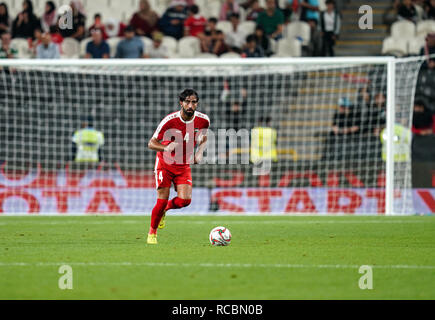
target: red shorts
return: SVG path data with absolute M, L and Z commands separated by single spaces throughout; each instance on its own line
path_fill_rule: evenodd
M 177 185 L 182 184 L 187 184 L 192 186 L 192 182 L 191 169 L 189 165 L 176 166 L 172 165 L 168 165 L 158 157 L 156 157 L 155 173 L 156 185 L 156 189 L 161 188 L 167 187 L 171 187 L 171 184 L 173 181 L 175 190 Z

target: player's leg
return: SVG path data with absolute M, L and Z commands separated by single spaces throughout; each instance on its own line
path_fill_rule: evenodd
M 177 209 L 182 208 L 187 206 L 191 203 L 192 193 L 192 182 L 191 171 L 190 167 L 184 170 L 174 177 L 174 183 L 176 186 L 177 193 L 177 197 L 174 198 L 169 201 L 165 209 L 166 211 L 172 209 Z
M 166 187 L 157 189 L 157 200 L 156 204 L 153 209 L 151 215 L 151 220 L 149 232 L 148 234 L 147 243 L 152 244 L 157 244 L 157 229 L 161 219 L 165 211 L 165 208 L 168 202 L 169 194 L 169 187 Z
M 187 206 L 190 205 L 192 196 L 192 186 L 188 184 L 180 184 L 178 185 L 177 186 L 177 196 L 169 201 L 166 207 L 166 211 L 172 209 L 179 209 Z
M 161 219 L 165 212 L 166 207 L 168 202 L 170 188 L 173 176 L 170 172 L 164 169 L 158 168 L 155 173 L 156 179 L 157 196 L 157 200 L 151 214 L 151 221 L 148 236 L 147 242 L 151 244 L 157 244 L 157 229 Z

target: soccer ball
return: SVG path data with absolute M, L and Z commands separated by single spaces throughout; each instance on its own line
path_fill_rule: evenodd
M 210 243 L 214 246 L 226 246 L 230 244 L 231 238 L 231 234 L 229 229 L 222 226 L 219 226 L 212 229 L 209 236 Z

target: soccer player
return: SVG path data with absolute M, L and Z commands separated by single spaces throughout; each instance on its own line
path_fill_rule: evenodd
M 210 124 L 210 120 L 206 114 L 196 111 L 198 105 L 199 99 L 198 93 L 191 89 L 185 89 L 179 96 L 180 110 L 172 113 L 163 118 L 149 142 L 148 147 L 153 150 L 157 151 L 155 167 L 155 173 L 157 193 L 157 202 L 152 211 L 150 227 L 147 240 L 147 244 L 157 244 L 157 228 L 162 228 L 166 225 L 164 219 L 166 211 L 186 207 L 191 203 L 192 191 L 192 181 L 190 163 L 197 163 L 201 162 L 207 139 L 207 130 Z M 171 183 L 173 183 L 176 191 L 178 196 L 168 201 L 170 191 Z M 194 150 L 194 146 L 198 146 L 195 154 Z

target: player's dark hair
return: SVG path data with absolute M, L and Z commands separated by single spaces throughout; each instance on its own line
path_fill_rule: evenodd
M 198 14 L 199 12 L 199 7 L 197 5 L 193 4 L 190 8 L 190 11 L 194 14 Z
M 195 90 L 191 89 L 184 89 L 179 95 L 179 101 L 181 102 L 185 100 L 188 97 L 193 95 L 196 96 L 196 99 L 199 100 L 199 96 L 197 92 Z

